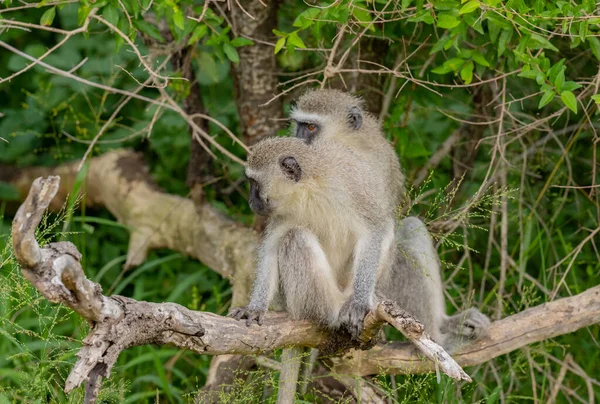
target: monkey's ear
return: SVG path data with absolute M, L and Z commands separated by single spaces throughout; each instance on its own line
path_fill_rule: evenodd
M 290 109 L 292 110 L 296 109 L 297 105 L 297 101 L 296 100 L 292 100 L 290 103 Z
M 362 126 L 363 121 L 362 112 L 359 106 L 354 106 L 350 108 L 348 115 L 348 120 L 351 127 L 356 130 L 360 129 Z
M 289 178 L 297 182 L 301 179 L 302 172 L 301 168 L 299 164 L 295 158 L 290 156 L 280 158 L 280 165 L 284 174 Z

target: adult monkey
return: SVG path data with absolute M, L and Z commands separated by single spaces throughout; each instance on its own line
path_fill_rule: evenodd
M 398 222 L 395 238 L 397 249 L 393 257 L 393 269 L 384 274 L 386 280 L 378 282 L 377 293 L 380 297 L 394 300 L 404 309 L 423 322 L 428 333 L 449 352 L 455 351 L 466 341 L 472 340 L 485 333 L 490 320 L 475 308 L 447 317 L 439 260 L 429 233 L 424 224 L 417 218 L 409 217 Z M 319 89 L 308 91 L 291 104 L 292 135 L 319 149 L 319 143 L 338 142 L 354 152 L 368 163 L 385 180 L 387 194 L 380 196 L 391 209 L 396 209 L 404 192 L 404 176 L 396 153 L 383 134 L 379 120 L 364 110 L 362 99 L 338 90 Z
M 283 298 L 284 307 L 294 318 L 307 318 L 329 327 L 346 326 L 354 336 L 359 336 L 365 314 L 380 300 L 386 298 L 394 300 L 424 323 L 428 332 L 449 351 L 455 350 L 464 339 L 472 339 L 484 333 L 490 320 L 474 308 L 451 317 L 446 316 L 438 258 L 428 232 L 422 222 L 415 218 L 403 219 L 395 235 L 397 248 L 392 241 L 396 207 L 403 189 L 404 181 L 396 153 L 381 133 L 377 120 L 362 110 L 359 100 L 345 93 L 323 90 L 310 92 L 301 98 L 293 110 L 294 133 L 303 140 L 305 147 L 293 139 L 273 139 L 256 145 L 249 158 L 246 172 L 251 184 L 250 205 L 256 213 L 270 216 L 265 238 L 260 250 L 256 281 L 248 307 L 235 309 L 230 314 L 237 319 L 246 318 L 248 324 L 255 320 L 260 324 L 269 304 L 277 293 Z M 282 377 L 300 350 L 288 351 L 284 352 Z M 295 380 L 287 384 L 288 397 L 294 394 Z

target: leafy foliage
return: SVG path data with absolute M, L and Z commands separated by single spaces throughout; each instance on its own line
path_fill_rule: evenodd
M 390 99 L 382 114 L 385 135 L 393 142 L 411 182 L 453 133 L 461 134 L 449 157 L 440 160 L 430 177 L 417 186 L 406 207 L 433 225 L 451 221 L 457 229 L 440 246 L 450 312 L 475 303 L 489 314 L 506 316 L 558 296 L 578 293 L 598 284 L 600 269 L 597 237 L 583 242 L 600 224 L 597 170 L 600 39 L 600 14 L 595 1 L 453 0 L 349 0 L 309 3 L 286 0 L 278 8 L 279 23 L 270 40 L 279 65 L 283 91 L 310 78 L 333 80 L 344 74 L 382 76 L 380 91 Z M 154 85 L 139 88 L 138 95 L 156 100 L 163 96 L 156 87 L 168 83 L 163 90 L 179 104 L 198 85 L 209 115 L 237 134 L 240 130 L 231 68 L 240 62 L 240 49 L 257 43 L 232 28 L 227 13 L 200 0 L 93 0 L 22 3 L 6 0 L 0 8 L 0 40 L 45 63 L 107 88 L 93 87 L 51 71 L 3 48 L 0 54 L 0 163 L 13 166 L 55 165 L 81 158 L 99 131 L 105 131 L 91 152 L 98 155 L 114 148 L 131 147 L 143 153 L 157 182 L 168 192 L 187 196 L 186 174 L 190 140 L 186 120 L 168 107 L 136 98 L 127 102 L 110 88 L 134 91 L 149 78 Z M 66 398 L 61 389 L 88 326 L 70 311 L 47 303 L 21 276 L 10 249 L 10 222 L 18 195 L 8 182 L 0 184 L 0 402 L 81 402 L 82 390 Z M 598 325 L 503 356 L 469 371 L 476 383 L 456 386 L 444 377 L 439 385 L 434 376 L 379 376 L 369 381 L 394 402 L 548 401 L 568 351 L 573 358 L 558 393 L 558 401 L 600 399 Z M 86 273 L 107 291 L 149 301 L 173 301 L 190 308 L 225 313 L 231 298 L 231 286 L 204 265 L 168 251 L 153 251 L 144 264 L 126 274 L 123 270 L 129 232 L 104 210 L 87 210 L 74 195 L 63 214 L 48 217 L 41 239 L 69 239 L 83 252 Z M 102 391 L 102 402 L 191 402 L 206 380 L 209 358 L 170 348 L 146 346 L 126 350 Z M 215 183 L 207 187 L 209 202 L 242 223 L 252 223 L 245 187 L 239 187 L 243 169 L 213 147 Z M 266 401 L 274 401 L 276 372 L 262 371 L 240 374 L 231 390 L 222 392 L 222 402 L 256 402 L 266 390 Z M 182 80 L 170 60 L 175 49 L 192 48 L 195 83 Z M 245 153 L 213 122 L 208 131 L 226 150 L 243 159 Z M 499 300 L 503 218 L 506 222 L 507 277 Z M 361 58 L 372 45 L 365 38 L 386 44 L 376 63 Z M 69 34 L 88 23 L 85 33 Z M 325 401 L 323 397 L 309 396 L 306 401 Z M 84 171 L 77 186 L 84 188 Z

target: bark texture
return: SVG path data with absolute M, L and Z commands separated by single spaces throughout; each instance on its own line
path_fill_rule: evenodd
M 262 42 L 272 42 L 274 36 L 272 30 L 277 28 L 277 11 L 279 2 L 275 0 L 258 1 L 254 0 L 241 0 L 233 3 L 231 12 L 232 22 L 237 35 L 249 38 L 255 41 L 254 45 L 238 48 L 240 62 L 233 66 L 236 89 L 236 102 L 239 114 L 245 143 L 250 146 L 265 137 L 273 135 L 281 126 L 283 114 L 281 97 L 266 105 L 278 92 L 278 83 L 276 58 L 272 46 Z
M 341 332 L 333 334 L 317 327 L 306 321 L 292 321 L 284 313 L 269 313 L 263 326 L 254 325 L 247 327 L 244 323 L 210 313 L 192 311 L 174 303 L 149 303 L 118 296 L 104 297 L 100 286 L 86 278 L 80 263 L 81 256 L 74 245 L 68 242 L 52 243 L 41 249 L 35 238 L 35 231 L 44 212 L 61 188 L 59 177 L 51 176 L 46 179 L 39 178 L 34 181 L 27 197 L 16 214 L 12 229 L 15 254 L 25 276 L 48 300 L 68 306 L 87 320 L 91 326 L 90 334 L 85 338 L 76 363 L 65 384 L 66 392 L 86 382 L 86 402 L 95 402 L 102 378 L 108 376 L 121 351 L 133 346 L 147 344 L 169 344 L 201 354 L 255 354 L 291 346 L 307 346 L 320 349 L 326 354 L 335 355 L 354 349 L 371 349 L 365 352 L 353 350 L 335 361 L 334 374 L 363 376 L 384 371 L 390 373 L 418 373 L 431 371 L 437 368 L 454 379 L 471 380 L 458 364 L 439 346 L 426 335 L 422 324 L 390 302 L 383 302 L 365 318 L 365 329 L 360 341 L 351 341 Z M 578 295 L 543 304 L 492 324 L 487 336 L 464 348 L 455 357 L 461 365 L 474 365 L 540 340 L 570 332 L 600 322 L 600 285 Z M 374 345 L 374 338 L 385 323 L 397 327 L 430 361 L 421 359 L 409 345 L 395 343 Z

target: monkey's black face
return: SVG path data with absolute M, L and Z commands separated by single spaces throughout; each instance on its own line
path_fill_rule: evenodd
M 257 214 L 263 216 L 268 216 L 271 210 L 269 206 L 268 200 L 263 200 L 260 194 L 260 186 L 259 182 L 252 178 L 248 178 L 250 185 L 250 191 L 249 204 L 252 210 Z
M 296 121 L 296 137 L 303 139 L 309 144 L 311 143 L 318 134 L 320 130 L 320 128 L 317 124 L 309 122 L 302 122 Z

